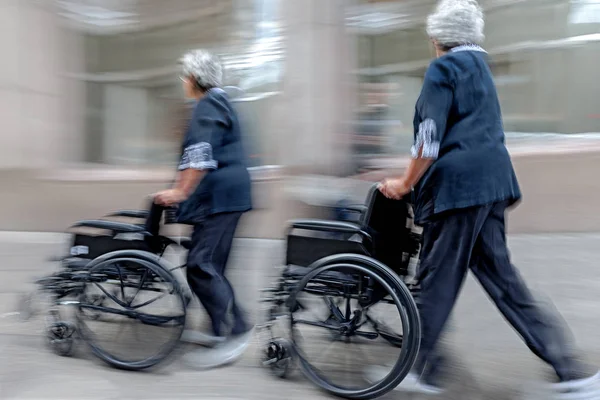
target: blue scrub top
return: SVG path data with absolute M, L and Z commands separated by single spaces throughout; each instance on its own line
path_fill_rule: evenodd
M 422 223 L 434 215 L 453 210 L 483 205 L 506 200 L 513 204 L 521 198 L 520 189 L 505 142 L 505 137 L 500 106 L 491 71 L 488 65 L 488 55 L 481 47 L 474 45 L 458 46 L 431 63 L 426 73 L 422 90 L 416 105 L 414 121 L 415 142 L 412 151 L 413 157 L 418 157 L 417 152 L 422 148 L 422 156 L 435 160 L 415 188 L 414 193 L 416 221 Z
M 247 161 L 242 142 L 241 128 L 236 113 L 225 92 L 220 89 L 212 89 L 195 105 L 182 146 L 182 156 L 178 167 L 179 171 L 191 168 L 206 171 L 206 174 L 192 195 L 178 207 L 178 220 L 182 223 L 199 223 L 209 215 L 227 212 L 244 212 L 252 209 L 251 190 L 251 182 L 247 167 Z

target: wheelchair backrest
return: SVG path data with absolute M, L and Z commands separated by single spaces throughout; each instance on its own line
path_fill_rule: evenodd
M 365 230 L 373 236 L 373 257 L 385 264 L 400 275 L 406 275 L 410 258 L 414 252 L 414 238 L 411 232 L 411 223 L 410 205 L 404 200 L 394 200 L 386 198 L 375 185 L 368 193 L 366 201 L 367 210 L 363 215 L 361 223 Z

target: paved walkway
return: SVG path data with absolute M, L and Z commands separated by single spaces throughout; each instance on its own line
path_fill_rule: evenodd
M 50 234 L 26 234 L 0 233 L 0 373 L 0 399 L 77 399 L 82 400 L 127 399 L 222 399 L 327 399 L 299 376 L 283 381 L 272 378 L 258 365 L 258 349 L 255 345 L 238 364 L 229 368 L 204 372 L 191 371 L 178 359 L 152 373 L 129 373 L 108 368 L 87 355 L 82 346 L 75 358 L 62 358 L 50 353 L 43 345 L 39 321 L 19 322 L 14 315 L 18 295 L 29 289 L 31 279 L 52 270 L 52 265 L 43 259 L 60 251 L 62 236 Z M 454 356 L 456 368 L 450 392 L 443 399 L 478 400 L 525 400 L 522 389 L 541 379 L 548 370 L 531 355 L 519 339 L 505 323 L 473 280 L 468 279 L 448 336 L 448 346 Z M 588 361 L 600 366 L 600 343 L 597 335 L 600 324 L 600 273 L 597 268 L 600 257 L 600 234 L 581 235 L 515 236 L 510 239 L 515 261 L 532 287 L 548 295 L 569 323 Z M 283 246 L 280 241 L 249 240 L 236 241 L 230 272 L 240 297 L 256 316 L 258 292 L 281 259 Z M 385 397 L 389 399 L 428 399 L 395 393 Z

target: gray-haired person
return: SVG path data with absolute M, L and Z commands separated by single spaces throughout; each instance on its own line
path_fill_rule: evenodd
M 419 276 L 422 291 L 419 305 L 422 324 L 421 350 L 413 373 L 398 387 L 433 394 L 443 392 L 439 380 L 442 358 L 436 355 L 436 345 L 458 296 L 468 270 L 473 273 L 505 318 L 515 329 L 535 355 L 550 365 L 556 373 L 557 382 L 550 387 L 557 392 L 578 391 L 578 399 L 599 399 L 598 374 L 583 367 L 570 349 L 558 318 L 545 312 L 535 300 L 510 260 L 505 233 L 505 211 L 521 199 L 521 193 L 505 142 L 501 111 L 486 52 L 482 47 L 484 23 L 483 12 L 475 0 L 442 0 L 435 11 L 427 20 L 427 32 L 435 47 L 437 58 L 429 65 L 416 107 L 414 122 L 415 141 L 412 150 L 412 161 L 402 177 L 384 180 L 379 189 L 388 197 L 398 199 L 414 190 L 415 218 L 424 229 Z M 378 371 L 371 371 L 375 380 Z
M 250 178 L 246 165 L 246 157 L 241 141 L 241 128 L 235 111 L 221 86 L 223 73 L 221 64 L 215 56 L 203 50 L 196 50 L 185 54 L 181 61 L 183 73 L 181 77 L 186 98 L 193 100 L 194 105 L 182 146 L 177 178 L 174 188 L 155 194 L 155 203 L 165 206 L 177 206 L 178 222 L 193 225 L 192 244 L 187 260 L 187 277 L 190 287 L 205 308 L 212 323 L 212 331 L 205 334 L 185 332 L 189 340 L 216 346 L 211 350 L 203 351 L 197 361 L 198 366 L 211 367 L 233 361 L 240 356 L 248 343 L 250 328 L 236 302 L 233 289 L 225 275 L 225 268 L 227 264 L 235 231 L 242 214 L 252 208 Z

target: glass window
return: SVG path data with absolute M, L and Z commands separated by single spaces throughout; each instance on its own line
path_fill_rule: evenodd
M 572 0 L 571 2 L 572 4 L 569 16 L 569 22 L 572 24 L 600 24 L 600 0 Z
M 519 135 L 523 133 L 577 133 L 600 132 L 600 82 L 596 77 L 600 58 L 600 0 L 534 0 L 508 1 L 488 0 L 480 2 L 486 11 L 486 48 L 490 55 L 490 65 L 495 77 L 508 135 Z M 412 140 L 412 115 L 421 80 L 433 53 L 425 32 L 424 22 L 428 13 L 433 9 L 435 1 L 412 2 L 392 1 L 365 1 L 348 11 L 348 25 L 357 34 L 358 64 L 358 79 L 364 85 L 358 96 L 362 97 L 377 85 L 387 85 L 386 111 L 377 115 L 378 120 L 384 120 L 388 130 L 379 129 L 380 134 L 388 137 L 378 152 L 396 154 L 402 149 L 406 155 L 408 150 L 406 142 Z M 358 119 L 375 118 L 375 112 L 369 115 L 359 110 Z

